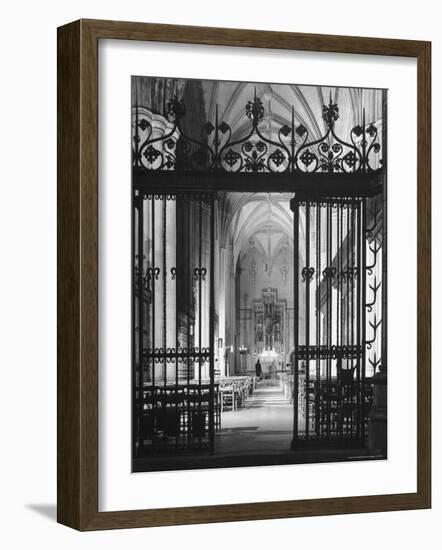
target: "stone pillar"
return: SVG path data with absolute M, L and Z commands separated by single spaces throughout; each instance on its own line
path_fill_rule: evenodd
M 234 252 L 233 243 L 230 242 L 228 252 L 229 256 L 228 269 L 228 279 L 229 291 L 227 304 L 229 315 L 229 332 L 228 336 L 230 348 L 229 367 L 228 365 L 229 371 L 226 375 L 232 375 L 235 373 L 236 365 L 236 339 L 235 341 L 236 330 L 236 267 L 234 259 Z
M 214 339 L 211 345 L 215 348 L 213 349 L 214 355 L 214 365 L 215 371 L 219 371 L 220 367 L 219 347 L 218 344 L 220 331 L 219 322 L 220 324 L 219 313 L 219 300 L 218 296 L 221 291 L 220 284 L 220 257 L 217 224 L 217 219 L 216 206 L 214 212 L 215 219 L 214 250 L 213 249 L 214 257 L 214 286 L 215 290 L 214 301 L 214 313 L 215 317 L 214 322 Z
M 201 289 L 202 325 L 201 329 L 202 335 L 201 347 L 206 348 L 211 346 L 210 337 L 210 263 L 210 207 L 205 207 L 203 204 L 202 223 L 202 265 L 207 271 L 206 275 L 202 283 Z M 202 377 L 208 379 L 210 375 L 210 363 L 207 361 L 202 364 Z
M 219 322 L 219 332 L 218 337 L 222 340 L 222 345 L 219 351 L 219 357 L 218 366 L 221 376 L 225 376 L 226 374 L 225 352 L 226 346 L 226 299 L 227 295 L 226 280 L 226 247 L 219 247 L 219 279 L 215 294 L 218 298 Z

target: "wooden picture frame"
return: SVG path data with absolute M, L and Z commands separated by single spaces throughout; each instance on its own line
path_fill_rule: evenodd
M 430 198 L 431 158 L 431 46 L 430 42 L 371 38 L 166 25 L 111 21 L 80 20 L 58 28 L 58 412 L 58 522 L 83 531 L 92 530 L 324 515 L 429 508 L 431 504 L 431 390 L 430 360 L 431 338 Z M 417 255 L 418 282 L 417 327 L 417 493 L 411 493 L 190 507 L 107 512 L 98 512 L 98 163 L 97 159 L 98 129 L 98 43 L 99 39 L 132 40 L 341 53 L 412 57 L 417 59 L 418 83 L 417 97 L 418 131 L 417 212 L 418 216 Z

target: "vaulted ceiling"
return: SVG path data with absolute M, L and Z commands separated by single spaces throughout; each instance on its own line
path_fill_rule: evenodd
M 301 124 L 307 128 L 312 139 L 319 139 L 326 131 L 325 123 L 322 117 L 322 107 L 331 101 L 338 105 L 340 115 L 335 127 L 337 134 L 348 139 L 351 129 L 362 122 L 364 109 L 367 124 L 372 122 L 379 125 L 382 117 L 382 90 L 374 89 L 348 88 L 286 84 L 273 84 L 214 81 L 202 81 L 202 86 L 207 120 L 214 121 L 217 109 L 219 121 L 224 121 L 232 127 L 234 140 L 242 137 L 250 126 L 250 120 L 246 117 L 245 106 L 255 95 L 262 100 L 265 111 L 265 115 L 259 126 L 262 133 L 270 137 L 284 124 L 291 124 L 292 110 L 296 127 Z
M 340 115 L 334 126 L 337 135 L 349 142 L 351 129 L 362 124 L 364 112 L 366 125 L 373 123 L 380 129 L 382 120 L 382 91 L 377 89 L 345 88 L 307 85 L 256 83 L 138 77 L 133 92 L 133 100 L 157 113 L 164 114 L 168 99 L 175 96 L 184 100 L 188 113 L 184 119 L 189 135 L 199 136 L 202 126 L 208 121 L 213 124 L 217 117 L 219 123 L 225 121 L 232 130 L 231 141 L 244 138 L 250 130 L 251 121 L 246 114 L 246 104 L 256 96 L 261 99 L 265 113 L 259 124 L 259 130 L 264 137 L 277 141 L 279 129 L 286 124 L 291 127 L 292 119 L 296 127 L 302 124 L 308 130 L 309 142 L 321 138 L 327 130 L 323 116 L 323 106 L 331 102 L 338 105 Z M 233 244 L 235 263 L 240 251 L 244 253 L 249 249 L 251 240 L 262 255 L 267 255 L 277 253 L 278 248 L 287 244 L 293 248 L 293 235 L 292 214 L 289 208 L 289 201 L 292 195 L 277 193 L 238 193 L 221 193 L 220 200 L 220 238 L 223 245 Z M 208 140 L 214 140 L 213 132 Z M 303 221 L 301 217 L 301 240 Z
M 293 245 L 293 216 L 288 205 L 292 194 L 285 193 L 229 193 L 222 194 L 220 202 L 220 214 L 221 236 L 224 243 L 230 242 L 233 246 L 235 264 L 239 254 L 245 255 L 250 248 L 255 248 L 261 255 L 269 260 L 277 255 L 282 248 L 287 247 L 291 249 Z
M 364 113 L 366 124 L 373 123 L 380 128 L 382 119 L 382 90 L 299 85 L 232 82 L 220 81 L 201 81 L 207 121 L 215 121 L 217 116 L 219 122 L 225 121 L 232 128 L 232 140 L 243 138 L 250 129 L 250 120 L 246 115 L 246 104 L 256 96 L 261 99 L 264 107 L 264 116 L 259 125 L 260 132 L 268 138 L 276 140 L 278 131 L 284 124 L 291 125 L 293 119 L 295 126 L 302 124 L 308 130 L 311 141 L 323 136 L 327 130 L 325 122 L 322 117 L 324 105 L 330 102 L 337 103 L 339 110 L 339 117 L 335 124 L 335 132 L 349 141 L 351 129 L 362 123 Z M 224 193 L 221 198 L 221 234 L 224 241 L 229 240 L 233 246 L 235 262 L 240 252 L 244 255 L 252 244 L 264 256 L 277 254 L 280 247 L 288 244 L 293 248 L 293 235 L 292 214 L 289 207 L 290 193 Z M 301 239 L 304 220 L 301 217 Z
M 335 124 L 336 133 L 345 139 L 349 140 L 351 128 L 363 123 L 363 110 L 367 125 L 373 123 L 380 128 L 382 116 L 382 89 L 317 86 L 308 85 L 235 82 L 206 80 L 194 80 L 148 77 L 134 77 L 134 84 L 132 88 L 132 102 L 159 114 L 166 116 L 166 104 L 174 96 L 184 100 L 188 113 L 182 121 L 186 124 L 195 124 L 199 128 L 194 128 L 195 136 L 200 136 L 201 126 L 207 121 L 214 123 L 217 112 L 219 122 L 225 121 L 232 128 L 232 139 L 242 138 L 250 127 L 250 120 L 246 115 L 246 104 L 256 96 L 262 100 L 265 113 L 259 125 L 260 132 L 270 138 L 275 136 L 283 124 L 291 125 L 292 115 L 296 126 L 303 125 L 308 131 L 311 140 L 320 138 L 327 131 L 322 115 L 323 106 L 331 101 L 339 107 L 339 117 Z

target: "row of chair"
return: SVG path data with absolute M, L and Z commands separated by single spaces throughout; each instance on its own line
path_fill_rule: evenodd
M 257 378 L 248 376 L 235 376 L 231 377 L 219 378 L 219 387 L 221 408 L 221 412 L 227 409 L 233 410 L 234 411 L 243 406 L 244 403 L 256 388 Z
M 147 444 L 152 443 L 164 445 L 169 444 L 175 445 L 178 440 L 185 440 L 194 439 L 203 440 L 208 437 L 211 412 L 212 408 L 214 430 L 221 430 L 221 415 L 223 411 L 228 410 L 234 411 L 243 405 L 245 401 L 255 389 L 257 380 L 253 377 L 245 376 L 219 378 L 213 386 L 209 380 L 192 381 L 188 384 L 148 386 L 143 389 L 142 404 L 142 413 L 140 417 L 139 428 L 141 436 L 141 440 Z M 137 402 L 139 397 L 137 392 Z
M 369 379 L 364 384 L 359 383 L 353 378 L 343 376 L 329 380 L 321 380 L 317 384 L 315 380 L 310 380 L 307 391 L 305 377 L 301 376 L 298 381 L 298 410 L 302 428 L 308 418 L 310 431 L 318 431 L 322 434 L 344 434 L 351 435 L 360 431 L 360 424 L 366 430 L 368 417 L 372 404 L 373 397 L 372 386 Z M 294 379 L 293 375 L 282 373 L 279 378 L 285 397 L 293 404 L 294 398 Z M 307 413 L 307 400 L 308 402 L 308 416 Z

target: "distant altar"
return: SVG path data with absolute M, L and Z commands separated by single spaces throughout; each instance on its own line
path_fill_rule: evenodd
M 252 345 L 253 353 L 260 358 L 264 375 L 270 375 L 276 377 L 276 371 L 281 369 L 284 362 L 286 350 L 286 328 L 287 304 L 285 299 L 278 299 L 278 293 L 276 288 L 267 288 L 262 290 L 261 299 L 255 299 L 252 303 L 253 340 Z

